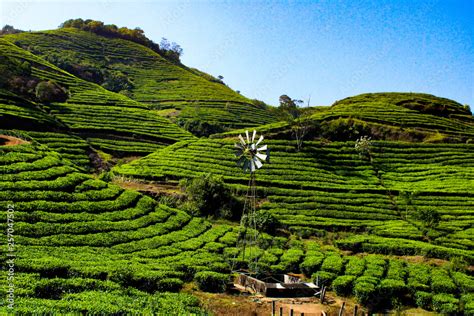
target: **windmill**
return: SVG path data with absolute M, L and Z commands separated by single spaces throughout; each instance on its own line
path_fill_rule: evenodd
M 241 135 L 238 136 L 240 142 L 235 144 L 237 161 L 237 165 L 241 167 L 245 173 L 249 172 L 250 174 L 245 202 L 240 224 L 241 229 L 243 232 L 237 242 L 237 247 L 242 246 L 242 259 L 245 260 L 246 255 L 250 258 L 252 257 L 251 248 L 252 245 L 256 245 L 257 238 L 256 221 L 255 215 L 256 211 L 256 195 L 255 172 L 262 167 L 264 162 L 269 162 L 269 150 L 266 144 L 260 147 L 264 137 L 261 135 L 256 142 L 257 133 L 254 129 L 252 136 L 249 135 L 249 131 L 245 132 L 245 138 Z M 249 228 L 252 229 L 253 234 L 246 235 Z M 256 271 L 257 258 L 255 258 L 255 269 Z

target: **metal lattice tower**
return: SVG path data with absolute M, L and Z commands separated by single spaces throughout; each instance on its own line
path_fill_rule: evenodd
M 239 134 L 239 143 L 235 143 L 237 161 L 237 165 L 241 167 L 245 173 L 249 172 L 250 174 L 243 211 L 240 223 L 240 232 L 236 247 L 242 249 L 242 258 L 244 261 L 246 257 L 252 258 L 252 246 L 256 246 L 258 234 L 256 224 L 256 200 L 257 200 L 255 172 L 263 166 L 263 162 L 269 162 L 269 151 L 267 145 L 259 146 L 265 137 L 261 136 L 256 141 L 256 132 L 254 129 L 252 138 L 246 130 L 246 139 Z M 255 255 L 253 268 L 256 273 L 258 259 Z M 236 259 L 234 256 L 233 269 L 235 264 Z M 250 271 L 252 269 L 249 264 Z M 250 233 L 247 232 L 250 228 Z

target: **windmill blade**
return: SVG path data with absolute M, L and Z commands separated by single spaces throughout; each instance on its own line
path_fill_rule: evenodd
M 257 147 L 261 141 L 263 141 L 264 138 L 262 134 L 256 144 Z
M 251 147 L 251 149 L 255 151 L 256 147 L 256 146 L 253 142 L 250 147 Z
M 239 149 L 243 149 L 243 145 L 239 143 L 234 143 L 234 147 Z
M 255 153 L 257 154 L 254 156 L 258 157 L 261 161 L 266 161 L 267 159 L 267 155 L 259 153 Z
M 267 145 L 265 145 L 257 149 L 257 151 L 266 151 L 267 149 Z
M 238 157 L 242 157 L 243 155 L 243 150 L 239 149 L 235 151 L 235 156 Z
M 246 144 L 244 138 L 243 139 L 242 135 L 238 134 L 240 135 L 238 136 L 241 143 L 245 148 Z
M 261 168 L 263 165 L 260 161 L 260 160 L 255 157 L 254 156 L 253 161 L 257 169 Z
M 255 139 L 256 134 L 256 130 L 253 130 L 252 141 L 251 139 L 252 143 L 253 143 Z
M 244 156 L 240 156 L 240 157 L 237 162 L 237 165 L 240 166 L 241 166 L 245 165 L 246 158 Z
M 246 134 L 247 144 L 250 144 L 250 139 L 248 130 L 246 130 Z
M 253 159 L 249 161 L 250 165 L 250 172 L 254 172 L 256 170 L 254 161 L 253 160 Z
M 245 173 L 249 168 L 249 161 L 247 160 L 243 160 L 243 169 Z

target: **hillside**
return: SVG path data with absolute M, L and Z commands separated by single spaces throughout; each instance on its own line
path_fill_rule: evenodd
M 93 33 L 70 28 L 66 28 L 51 31 L 22 33 L 6 36 L 4 38 L 66 69 L 76 70 L 77 74 L 87 75 L 83 69 L 96 73 L 103 68 L 118 75 L 125 75 L 131 83 L 129 88 L 125 90 L 127 95 L 152 109 L 172 109 L 173 116 L 186 120 L 195 120 L 211 123 L 217 128 L 239 127 L 254 126 L 275 121 L 275 119 L 265 107 L 255 105 L 248 99 L 230 89 L 225 85 L 208 80 L 199 72 L 172 63 L 150 49 L 141 45 L 127 40 L 106 38 Z
M 162 315 L 255 314 L 259 305 L 267 316 L 271 302 L 229 287 L 238 272 L 254 271 L 256 276 L 270 280 L 279 274 L 290 273 L 329 289 L 327 302 L 317 306 L 332 315 L 344 300 L 351 308 L 358 303 L 361 312 L 403 312 L 410 307 L 419 312 L 433 311 L 445 315 L 474 315 L 474 118 L 468 107 L 449 99 L 421 93 L 368 93 L 346 98 L 328 106 L 300 109 L 273 108 L 238 94 L 214 77 L 165 56 L 165 50 L 150 41 L 148 46 L 122 38 L 107 37 L 71 27 L 48 31 L 26 32 L 0 36 L 0 217 L 0 227 L 12 241 L 0 244 L 0 295 L 6 298 L 12 285 L 2 286 L 12 276 L 10 259 L 14 255 L 15 314 Z M 249 177 L 236 162 L 236 136 L 254 128 L 265 137 L 262 144 L 268 145 L 270 158 L 256 173 L 255 195 L 249 188 Z M 139 29 L 132 30 L 105 25 L 126 37 L 127 32 L 144 33 Z M 256 206 L 255 218 L 245 213 L 251 203 Z M 3 303 L 0 307 L 2 315 L 12 311 Z M 243 237 L 253 238 L 249 245 L 242 246 Z M 255 146 L 241 152 L 248 158 Z M 300 144 L 295 141 L 295 134 L 303 138 Z
M 54 82 L 67 89 L 67 99 L 43 104 L 37 100 L 24 102 L 28 95 L 18 96 L 16 91 L 9 91 L 1 90 L 0 110 L 3 120 L 2 127 L 9 128 L 26 129 L 36 131 L 51 131 L 72 132 L 87 140 L 93 146 L 99 149 L 120 154 L 126 154 L 149 153 L 165 145 L 183 139 L 192 138 L 193 136 L 159 115 L 151 111 L 147 107 L 120 94 L 111 92 L 93 83 L 82 80 L 68 73 L 38 57 L 0 38 L 0 46 L 2 50 L 2 64 L 6 66 L 27 63 L 30 67 L 26 74 L 22 74 L 18 77 L 25 81 Z
M 470 190 L 474 185 L 474 145 L 436 144 L 416 144 L 396 142 L 373 142 L 371 151 L 372 161 L 360 157 L 354 147 L 354 142 L 334 143 L 307 142 L 301 152 L 297 152 L 289 141 L 268 141 L 271 152 L 271 163 L 258 172 L 257 180 L 260 196 L 264 201 L 261 205 L 262 209 L 268 210 L 295 233 L 304 236 L 325 236 L 330 232 L 344 231 L 355 233 L 358 238 L 338 241 L 343 249 L 381 253 L 421 255 L 437 258 L 449 259 L 461 255 L 474 264 L 474 240 L 472 236 L 474 196 Z M 196 176 L 206 173 L 221 174 L 231 187 L 243 190 L 248 180 L 244 172 L 236 173 L 235 161 L 233 149 L 234 140 L 202 140 L 181 142 L 143 158 L 115 168 L 113 172 L 136 179 L 152 180 L 177 179 Z M 437 231 L 430 236 L 424 236 L 421 223 L 413 219 L 413 213 L 418 209 L 436 208 L 441 215 L 441 221 Z M 412 195 L 408 206 L 405 195 Z M 359 248 L 352 246 L 356 241 Z
M 331 107 L 320 107 L 314 110 L 310 116 L 302 119 L 310 129 L 305 139 L 324 138 L 337 141 L 346 140 L 356 140 L 361 136 L 368 135 L 374 139 L 387 140 L 439 142 L 447 141 L 452 142 L 464 142 L 474 139 L 474 118 L 468 107 L 448 99 L 420 93 L 370 93 L 346 98 L 336 102 Z M 291 138 L 291 128 L 288 123 L 280 122 L 257 127 L 257 131 L 274 138 Z M 225 137 L 237 135 L 245 130 L 233 130 L 213 137 Z
M 0 147 L 1 180 L 0 214 L 6 217 L 7 205 L 14 205 L 15 217 L 15 279 L 17 284 L 15 306 L 17 312 L 80 312 L 99 313 L 147 311 L 151 313 L 168 311 L 186 313 L 198 310 L 198 302 L 187 294 L 167 294 L 162 291 L 178 291 L 188 280 L 197 279 L 206 271 L 215 271 L 223 278 L 230 271 L 232 258 L 239 257 L 239 249 L 235 248 L 238 232 L 235 226 L 210 224 L 207 220 L 189 215 L 185 212 L 159 204 L 151 198 L 96 179 L 79 171 L 69 161 L 34 141 L 30 144 Z M 364 305 L 384 304 L 399 295 L 391 291 L 400 284 L 410 290 L 410 299 L 425 295 L 431 288 L 434 292 L 433 301 L 437 310 L 458 309 L 449 304 L 462 302 L 465 310 L 470 311 L 470 293 L 474 289 L 472 277 L 459 272 L 447 274 L 446 270 L 424 264 L 407 263 L 401 260 L 372 255 L 362 257 L 345 255 L 333 247 L 320 245 L 316 242 L 295 240 L 261 234 L 259 243 L 267 246 L 252 249 L 253 257 L 260 257 L 260 266 L 275 272 L 302 270 L 307 276 L 319 277 L 326 282 L 338 282 L 348 279 L 356 288 L 371 283 L 373 289 L 363 294 L 355 292 L 358 299 Z M 2 262 L 6 261 L 7 246 L 2 244 Z M 6 278 L 6 269 L 0 271 L 2 278 Z M 427 308 L 425 301 L 419 301 L 419 306 Z M 6 288 L 2 287 L 0 293 L 6 296 Z M 0 228 L 6 230 L 6 223 L 1 223 Z M 1 306 L 0 311 L 6 312 L 6 306 Z

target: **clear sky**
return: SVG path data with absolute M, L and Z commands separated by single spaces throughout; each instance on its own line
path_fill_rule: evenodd
M 121 26 L 142 28 L 148 37 L 158 43 L 163 36 L 181 45 L 184 50 L 183 63 L 215 75 L 221 75 L 230 87 L 251 98 L 260 99 L 275 106 L 281 93 L 304 101 L 311 97 L 311 105 L 329 105 L 339 99 L 360 93 L 390 91 L 423 92 L 450 98 L 465 104 L 474 105 L 474 0 L 460 1 L 449 0 L 439 1 L 406 0 L 402 1 L 328 1 L 193 1 L 187 2 L 165 1 L 23 1 L 0 0 L 0 25 L 10 24 L 20 29 L 29 30 L 55 29 L 62 22 L 71 18 L 95 19 Z

